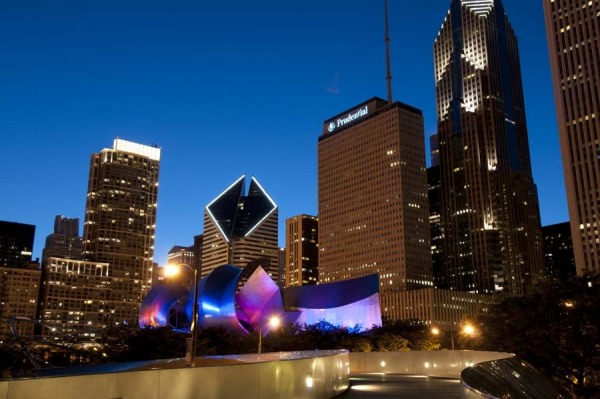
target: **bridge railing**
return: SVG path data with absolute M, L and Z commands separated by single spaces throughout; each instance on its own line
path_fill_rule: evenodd
M 441 351 L 416 351 L 394 352 L 355 352 L 349 354 L 351 374 L 379 372 L 398 374 L 417 375 L 458 379 L 462 370 L 479 363 L 514 357 L 511 353 L 461 350 L 452 351 L 445 350 Z
M 8 380 L 0 382 L 0 399 L 77 399 L 81 398 L 92 399 L 120 398 L 137 399 L 187 399 L 192 397 L 213 398 L 249 398 L 253 399 L 282 398 L 306 398 L 329 399 L 345 391 L 349 384 L 349 364 L 347 351 L 311 351 L 257 355 L 241 355 L 236 358 L 227 356 L 228 365 L 207 366 L 192 368 L 167 366 L 167 361 L 149 364 L 150 369 L 141 364 L 136 364 L 137 370 L 124 370 L 123 364 L 115 365 L 121 371 L 113 371 L 106 369 L 102 372 L 86 373 L 84 369 L 64 370 L 78 375 L 57 375 L 50 377 Z

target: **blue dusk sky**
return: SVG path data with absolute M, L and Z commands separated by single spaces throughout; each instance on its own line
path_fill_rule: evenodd
M 257 0 L 253 1 L 179 0 L 0 0 L 0 163 L 0 219 L 37 225 L 33 256 L 40 257 L 46 235 L 51 234 L 55 215 L 79 217 L 82 228 L 91 153 L 112 146 L 114 137 L 162 147 L 155 258 L 162 265 L 172 245 L 192 245 L 193 236 L 203 231 L 203 207 L 242 174 L 254 175 L 279 206 L 280 224 L 279 245 L 284 246 L 285 218 L 302 213 L 317 214 L 317 140 L 324 120 L 374 96 L 386 97 L 383 0 Z M 568 219 L 542 8 L 540 0 L 504 0 L 504 6 L 519 40 L 533 173 L 538 188 L 543 226 Z M 433 45 L 451 0 L 389 0 L 392 69 L 394 98 L 423 110 L 427 148 L 430 135 L 436 132 Z

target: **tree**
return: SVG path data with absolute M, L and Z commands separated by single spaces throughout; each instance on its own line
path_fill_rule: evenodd
M 31 368 L 30 363 L 20 343 L 13 337 L 5 337 L 0 340 L 0 378 L 10 378 L 22 370 Z
M 441 346 L 437 338 L 431 334 L 429 326 L 419 320 L 413 319 L 411 320 L 385 320 L 382 326 L 372 328 L 368 334 L 373 337 L 375 350 L 439 350 Z M 379 337 L 386 334 L 388 335 L 400 337 L 406 342 L 398 346 L 399 342 L 392 345 L 387 337 L 388 345 L 378 344 L 382 349 L 377 349 L 378 345 L 376 341 L 384 342 Z M 392 348 L 397 347 L 402 349 L 383 349 L 384 348 Z
M 150 328 L 151 327 L 140 329 L 136 327 L 124 326 L 117 326 L 119 327 L 110 328 L 103 332 L 102 337 L 99 342 L 104 345 L 104 350 L 110 360 L 115 361 L 132 361 L 176 358 L 185 356 L 185 335 L 180 333 L 174 332 L 170 327 Z
M 545 373 L 567 388 L 584 397 L 598 393 L 600 362 L 600 276 L 575 277 L 566 282 L 555 280 L 547 280 L 539 284 L 530 296 L 515 298 L 508 298 L 490 307 L 488 311 L 477 318 L 477 322 L 480 326 L 480 334 L 470 342 L 471 347 L 487 350 L 496 350 L 514 353 Z

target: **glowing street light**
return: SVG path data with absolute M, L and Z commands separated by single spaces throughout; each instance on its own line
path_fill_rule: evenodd
M 281 322 L 279 317 L 275 316 L 274 316 L 269 319 L 269 325 L 272 329 L 276 329 L 280 324 Z
M 281 323 L 281 322 L 280 318 L 276 316 L 272 316 L 268 321 L 268 325 L 272 331 L 273 330 L 276 329 Z M 258 352 L 260 355 L 262 352 L 262 326 L 259 330 Z
M 468 324 L 463 327 L 463 333 L 466 335 L 473 336 L 475 333 L 475 327 L 470 324 Z
M 454 340 L 454 325 L 452 324 L 450 329 L 451 339 L 451 349 L 453 350 L 455 349 Z M 432 335 L 437 336 L 441 334 L 441 330 L 437 327 L 432 327 L 430 331 Z
M 165 277 L 173 277 L 181 272 L 182 267 L 186 267 L 193 271 L 194 275 L 193 290 L 194 288 L 194 295 L 192 313 L 192 320 L 190 330 L 192 337 L 191 351 L 190 355 L 189 364 L 192 368 L 196 366 L 196 357 L 197 335 L 198 313 L 198 284 L 199 282 L 197 269 L 193 268 L 187 264 L 183 263 L 179 264 L 167 264 L 164 271 Z M 186 361 L 187 360 L 187 353 L 186 356 Z

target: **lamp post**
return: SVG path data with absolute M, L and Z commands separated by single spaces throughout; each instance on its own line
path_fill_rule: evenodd
M 468 323 L 469 324 L 464 325 L 462 329 L 462 334 L 467 336 L 472 337 L 476 335 L 477 334 L 477 330 L 476 329 L 473 325 Z
M 471 337 L 475 335 L 476 335 L 477 330 L 472 324 L 468 323 L 464 325 L 460 331 L 463 334 Z M 451 349 L 455 351 L 454 334 L 456 330 L 455 329 L 455 324 L 451 323 L 450 331 L 451 337 Z M 437 337 L 440 333 L 440 329 L 436 327 L 431 328 L 431 334 Z
M 454 325 L 452 325 L 450 329 L 451 337 L 451 349 L 453 350 L 455 349 L 454 340 Z M 434 326 L 431 330 L 431 334 L 435 336 L 438 336 L 441 332 L 439 328 L 435 327 Z
M 196 355 L 197 335 L 198 313 L 198 285 L 199 281 L 198 276 L 198 272 L 196 268 L 193 268 L 187 264 L 183 263 L 175 265 L 167 265 L 167 269 L 165 275 L 174 275 L 180 272 L 180 266 L 184 266 L 188 268 L 193 271 L 193 283 L 194 295 L 192 313 L 192 320 L 190 328 L 192 341 L 191 347 L 190 366 L 195 368 L 196 364 Z
M 268 324 L 271 329 L 275 329 L 276 328 L 280 325 L 280 321 L 279 317 L 275 316 L 273 316 L 269 319 Z M 262 352 L 262 327 L 263 329 L 262 325 L 259 329 L 258 353 L 259 354 L 263 353 Z

